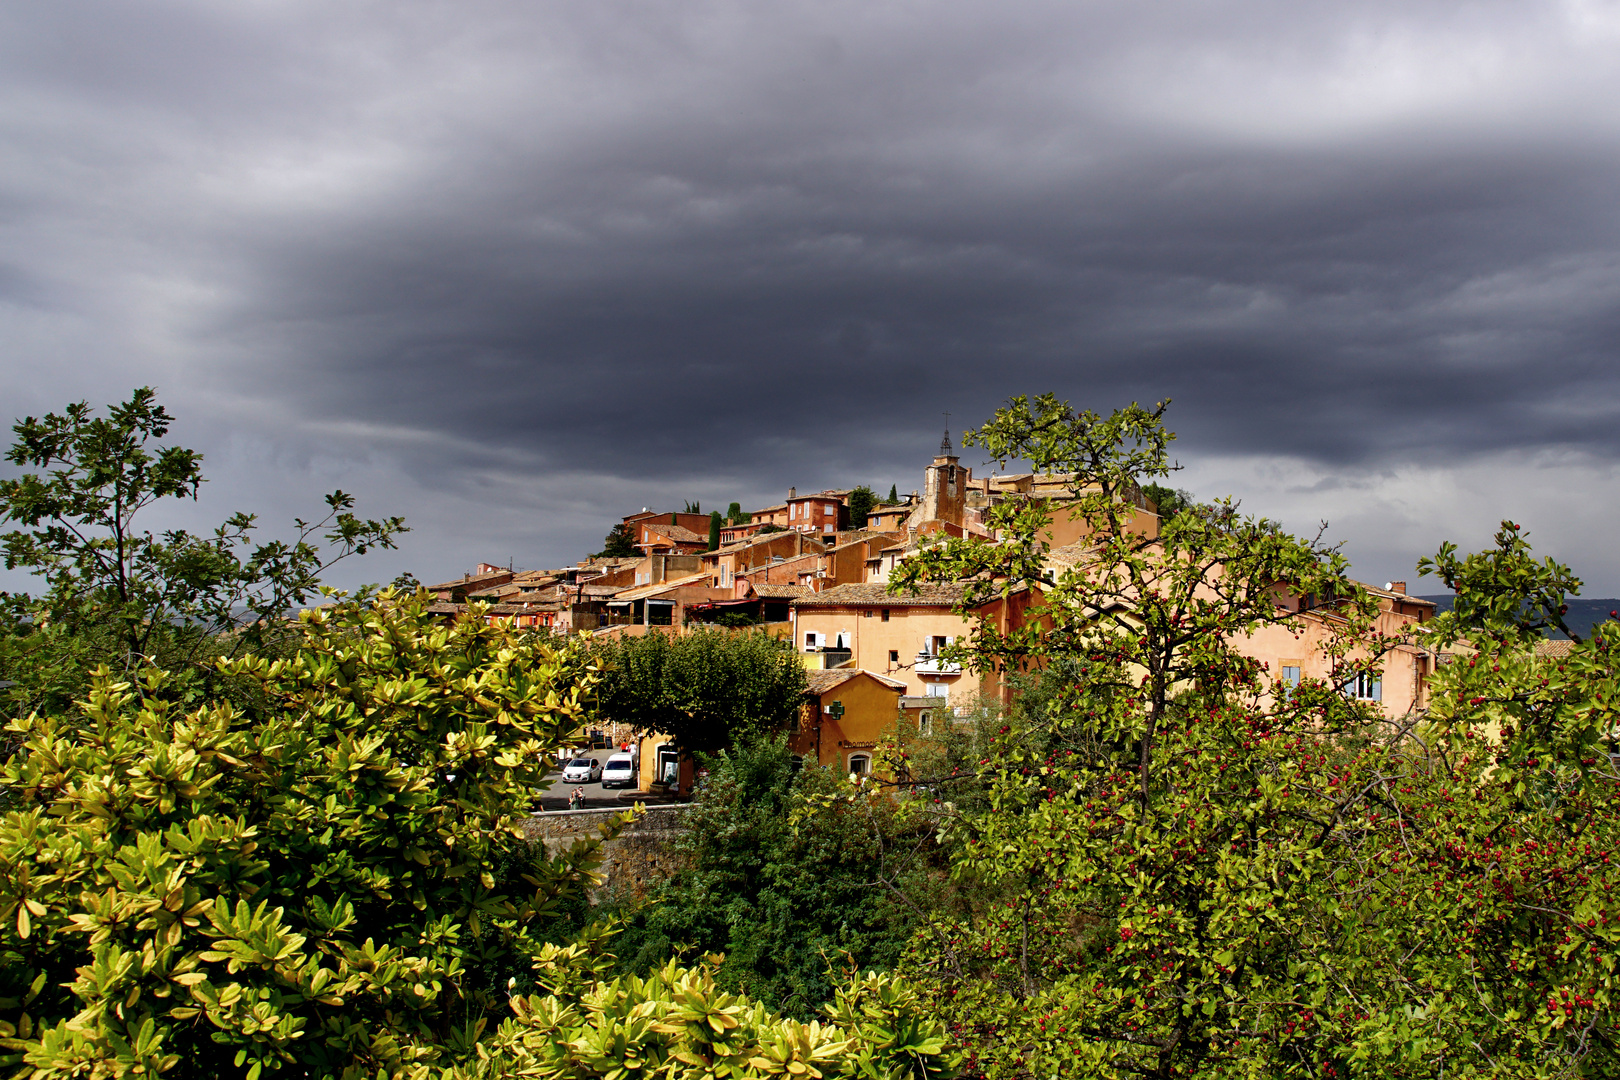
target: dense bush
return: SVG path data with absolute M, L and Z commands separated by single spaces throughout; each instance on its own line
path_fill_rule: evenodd
M 886 798 L 840 799 L 848 785 L 831 771 L 795 761 L 782 736 L 752 738 L 704 760 L 709 771 L 683 821 L 687 829 L 677 846 L 684 868 L 654 892 L 625 935 L 620 952 L 629 970 L 646 973 L 672 956 L 708 952 L 725 955 L 715 974 L 720 984 L 795 1016 L 810 1017 L 831 999 L 844 971 L 891 967 L 918 919 L 914 903 L 927 902 L 930 865 L 917 851 L 934 847 L 927 833 L 899 827 L 893 801 Z
M 733 1076 L 788 1074 L 800 1057 L 838 1075 L 878 1076 L 938 1063 L 938 1032 L 911 1018 L 903 988 L 858 990 L 875 1014 L 818 1032 L 787 1025 L 708 986 L 706 975 L 671 969 L 653 983 L 595 985 L 608 964 L 601 927 L 566 947 L 544 941 L 563 902 L 588 884 L 596 844 L 582 842 L 550 859 L 527 845 L 518 828 L 551 761 L 550 752 L 582 725 L 595 674 L 583 652 L 470 619 L 446 625 L 425 618 L 425 593 L 406 600 L 387 594 L 373 607 L 351 602 L 304 614 L 295 656 L 221 661 L 222 670 L 260 686 L 267 707 L 253 714 L 219 702 L 190 708 L 174 701 L 166 674 L 150 669 L 131 683 L 101 673 L 88 700 L 71 716 L 31 716 L 10 725 L 23 745 L 4 767 L 3 781 L 15 804 L 0 823 L 0 1053 L 25 1076 L 258 1076 L 267 1069 L 295 1076 L 426 1077 L 458 1071 L 541 1076 L 637 1075 L 587 1046 L 658 1043 L 669 1076 L 714 1075 L 720 1058 Z M 712 1037 L 671 1025 L 694 1010 Z M 890 1037 L 884 1046 L 856 1033 L 859 1023 Z M 615 1012 L 630 997 L 647 1007 Z

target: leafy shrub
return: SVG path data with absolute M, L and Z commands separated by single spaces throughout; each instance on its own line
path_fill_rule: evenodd
M 600 925 L 565 947 L 543 940 L 597 865 L 596 839 L 549 858 L 527 844 L 518 828 L 559 746 L 585 722 L 596 671 L 580 649 L 469 619 L 442 625 L 425 617 L 426 596 L 384 595 L 375 606 L 349 602 L 304 614 L 294 656 L 221 660 L 220 669 L 262 688 L 262 713 L 219 702 L 188 709 L 171 697 L 169 675 L 153 669 L 128 682 L 99 671 L 89 696 L 73 716 L 30 716 L 9 725 L 22 744 L 0 774 L 15 803 L 0 823 L 0 1055 L 23 1076 L 238 1076 L 425 1077 L 475 1074 L 497 1060 L 516 1062 L 504 1075 L 631 1075 L 581 1044 L 615 1030 L 616 1015 L 591 1003 L 620 999 L 592 981 L 611 964 Z M 714 1046 L 676 1039 L 684 1058 L 749 1053 L 737 1075 L 774 1075 L 799 1053 L 836 1059 L 843 1075 L 876 1076 L 939 1050 L 935 1028 L 886 1049 L 869 1041 L 826 1049 L 855 1036 L 783 1025 L 751 1006 L 726 1000 L 749 1018 L 748 1039 Z M 585 1057 L 561 1074 L 524 1056 L 530 1043 Z M 686 1008 L 704 978 L 673 969 L 662 981 Z M 562 966 L 577 980 L 565 988 L 545 980 Z M 552 992 L 508 999 L 523 984 Z

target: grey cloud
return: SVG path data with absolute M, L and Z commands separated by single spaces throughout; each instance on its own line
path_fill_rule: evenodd
M 1142 5 L 646 4 L 201 5 L 16 7 L 0 23 L 0 234 L 14 268 L 0 274 L 0 314 L 38 354 L 83 350 L 60 366 L 60 388 L 38 372 L 6 376 L 19 400 L 59 400 L 160 377 L 175 395 L 244 425 L 301 463 L 322 443 L 339 461 L 386 462 L 406 503 L 486 492 L 520 517 L 557 513 L 531 542 L 536 562 L 576 556 L 620 510 L 591 500 L 592 487 L 640 505 L 885 479 L 910 487 L 948 409 L 956 426 L 978 421 L 1008 394 L 1053 389 L 1092 408 L 1172 396 L 1182 453 L 1308 461 L 1324 475 L 1555 449 L 1620 460 L 1620 295 L 1614 195 L 1620 139 L 1605 105 L 1619 88 L 1620 17 L 1601 4 Z M 459 534 L 441 522 L 431 558 L 444 558 Z

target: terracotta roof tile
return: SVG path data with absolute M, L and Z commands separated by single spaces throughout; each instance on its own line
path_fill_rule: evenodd
M 685 586 L 706 585 L 710 579 L 706 572 L 668 580 L 660 583 L 635 586 L 621 590 L 615 594 L 615 599 L 622 601 L 630 601 L 650 597 Z
M 762 598 L 777 599 L 790 599 L 808 596 L 812 595 L 812 590 L 806 586 L 796 585 L 781 585 L 759 584 L 752 586 L 754 593 Z
M 429 591 L 444 590 L 456 588 L 467 588 L 475 586 L 478 582 L 487 582 L 497 577 L 511 576 L 511 571 L 502 570 L 479 575 L 475 575 L 438 584 L 426 586 Z
M 642 529 L 667 537 L 677 543 L 707 543 L 707 537 L 698 535 L 682 526 L 665 523 L 649 523 L 641 524 Z
M 964 586 L 956 584 L 930 584 L 921 586 L 915 595 L 908 593 L 890 594 L 885 585 L 873 583 L 841 585 L 809 597 L 794 601 L 794 607 L 829 606 L 950 607 L 962 599 Z
M 903 691 L 905 687 L 904 683 L 864 669 L 850 668 L 816 670 L 807 672 L 808 694 L 816 696 L 822 695 L 852 679 L 864 674 L 897 691 Z

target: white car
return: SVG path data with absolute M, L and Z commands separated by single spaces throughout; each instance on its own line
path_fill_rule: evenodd
M 602 777 L 603 767 L 600 761 L 594 758 L 578 757 L 569 762 L 564 768 L 562 774 L 562 780 L 566 783 L 585 783 L 597 781 Z
M 604 788 L 615 787 L 628 787 L 636 785 L 636 763 L 634 754 L 622 751 L 609 757 L 601 773 L 601 783 Z

